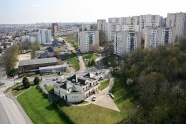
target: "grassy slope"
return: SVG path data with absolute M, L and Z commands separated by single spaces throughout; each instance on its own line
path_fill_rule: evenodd
M 90 67 L 92 66 L 88 66 L 88 61 L 85 61 L 84 59 L 87 59 L 92 60 L 93 58 L 94 62 L 96 60 L 98 56 L 94 54 L 89 54 L 91 53 L 83 55 L 83 61 L 84 61 L 86 67 Z
M 48 100 L 40 91 L 36 89 L 36 86 L 33 86 L 31 89 L 22 94 L 18 97 L 18 100 L 22 106 L 33 122 L 35 124 L 60 124 L 67 123 L 64 121 L 66 121 L 60 114 L 57 109 L 55 104 L 53 104 L 50 102 Z
M 79 71 L 80 66 L 79 68 L 79 64 L 77 60 L 77 56 L 73 53 L 71 53 L 70 56 L 71 58 L 64 61 L 66 62 L 70 62 L 72 67 L 77 71 L 78 69 Z
M 75 120 L 76 124 L 110 124 L 118 121 L 122 119 L 122 117 L 119 112 L 108 109 L 95 105 L 91 104 L 86 106 L 68 106 L 63 102 L 62 101 L 60 102 L 61 110 L 65 112 L 74 122 Z
M 136 107 L 137 101 L 135 96 L 134 93 L 131 92 L 124 88 L 121 83 L 117 78 L 115 78 L 114 83 L 114 85 L 111 91 L 114 94 L 115 98 L 113 99 L 116 104 L 120 110 L 123 117 L 127 117 L 128 114 L 132 114 L 132 112 L 133 112 L 137 109 Z
M 105 89 L 108 85 L 110 81 L 110 79 L 107 80 L 100 83 L 99 90 L 101 90 Z
M 134 94 L 129 92 L 124 88 L 123 89 L 121 82 L 120 84 L 119 80 L 115 79 L 115 84 L 114 84 L 112 92 L 115 96 L 114 102 L 115 102 L 120 110 L 120 112 L 115 111 L 105 108 L 92 104 L 85 106 L 78 106 L 80 107 L 74 106 L 67 106 L 64 102 L 60 102 L 61 110 L 65 113 L 74 121 L 78 124 L 88 124 L 86 123 L 92 124 L 96 124 L 94 123 L 101 124 L 109 124 L 119 122 L 124 118 L 126 118 L 128 114 L 132 114 L 133 110 L 134 112 L 136 108 L 135 102 L 136 102 Z

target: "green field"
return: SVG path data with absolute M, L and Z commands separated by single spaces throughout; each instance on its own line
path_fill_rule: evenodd
M 96 61 L 95 60 L 99 57 L 95 54 L 89 54 L 91 53 L 87 54 L 84 54 L 83 56 L 83 60 L 85 64 L 86 67 L 92 67 L 96 65 L 88 65 L 88 62 L 92 60 Z M 88 61 L 85 61 L 86 58 Z
M 70 56 L 70 58 L 64 61 L 66 62 L 70 62 L 70 65 L 77 71 L 78 71 L 80 67 L 79 66 L 79 65 L 76 54 L 74 53 L 72 53 L 68 56 Z
M 107 80 L 100 83 L 99 90 L 101 91 L 107 87 L 110 81 L 110 79 Z
M 58 110 L 56 105 L 55 104 L 48 101 L 47 97 L 43 95 L 43 94 L 40 90 L 36 89 L 36 86 L 33 86 L 33 87 L 19 96 L 18 97 L 18 101 L 19 101 L 21 105 L 24 109 L 33 122 L 35 124 L 63 124 L 67 123 L 66 117 L 65 119 Z

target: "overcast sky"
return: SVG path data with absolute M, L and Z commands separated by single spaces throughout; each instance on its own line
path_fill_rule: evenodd
M 157 14 L 166 17 L 167 13 L 186 12 L 186 1 L 184 0 L 128 0 L 0 0 L 0 24 L 15 24 L 49 22 L 95 22 L 99 19 L 104 19 L 108 20 L 109 17 L 123 17 L 139 15 L 150 14 Z

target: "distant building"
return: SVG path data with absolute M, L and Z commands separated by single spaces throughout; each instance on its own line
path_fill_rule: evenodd
M 79 51 L 83 53 L 89 52 L 90 51 L 90 47 L 95 46 L 93 45 L 98 45 L 99 47 L 99 31 L 83 31 L 79 33 L 78 34 L 78 43 Z
M 139 32 L 139 25 L 116 25 L 116 31 L 134 31 Z
M 102 30 L 105 36 L 105 41 L 107 41 L 107 36 L 108 38 L 107 33 L 107 24 L 105 19 L 101 19 L 97 20 L 97 30 Z
M 52 35 L 55 36 L 57 36 L 55 34 L 58 30 L 58 24 L 56 23 L 52 23 Z
M 166 23 L 167 27 L 175 27 L 176 29 L 175 28 L 176 32 L 176 40 L 179 40 L 183 37 L 181 36 L 186 36 L 186 13 L 179 12 L 181 13 L 169 13 L 167 14 L 167 18 Z
M 114 54 L 115 54 L 122 57 L 123 55 L 131 52 L 136 50 L 138 46 L 139 48 L 141 45 L 141 34 L 140 32 L 128 31 L 121 31 L 119 32 L 115 32 L 114 35 Z
M 153 15 L 147 14 L 149 15 L 140 15 L 139 19 L 140 31 L 141 32 L 142 32 L 144 28 L 148 26 L 153 27 L 161 26 L 161 19 L 160 15 Z
M 139 25 L 139 16 L 133 16 L 131 17 L 121 17 L 120 20 L 120 24 L 123 25 Z
M 45 29 L 41 29 L 41 44 L 50 43 L 52 42 L 51 31 L 52 30 Z

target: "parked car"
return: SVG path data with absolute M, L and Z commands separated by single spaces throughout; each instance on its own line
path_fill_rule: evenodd
M 67 62 L 67 64 L 70 64 L 70 62 Z
M 96 101 L 96 96 L 92 96 L 92 101 Z
M 109 93 L 109 94 L 111 98 L 115 98 L 115 96 L 111 93 Z
M 47 87 L 47 84 L 44 84 L 44 87 Z

